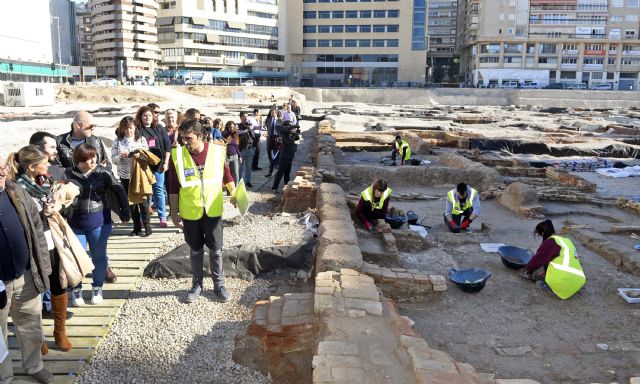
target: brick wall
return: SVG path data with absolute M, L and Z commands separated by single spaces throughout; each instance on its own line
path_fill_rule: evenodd
M 293 181 L 291 181 L 283 188 L 283 211 L 291 213 L 303 212 L 310 208 L 315 208 L 317 185 L 313 175 L 313 167 L 300 167 L 296 174 Z

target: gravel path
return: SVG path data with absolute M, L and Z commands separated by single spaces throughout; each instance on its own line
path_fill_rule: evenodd
M 231 358 L 236 333 L 247 327 L 255 301 L 268 296 L 271 281 L 259 277 L 252 282 L 230 278 L 226 278 L 226 285 L 233 297 L 228 304 L 215 301 L 211 279 L 205 279 L 205 291 L 197 304 L 189 305 L 183 303 L 192 279 L 154 279 L 142 278 L 137 285 L 138 290 L 127 300 L 107 336 L 84 371 L 75 382 L 80 384 L 101 383 L 200 383 L 251 384 L 272 383 L 268 377 L 233 362 Z M 224 235 L 225 248 L 249 241 L 260 246 L 295 244 L 301 241 L 304 227 L 298 223 L 295 216 L 272 215 L 273 209 L 269 194 L 250 194 L 254 204 L 250 214 L 241 219 L 234 217 L 238 212 L 226 203 L 224 217 L 228 224 L 237 223 L 232 226 L 225 226 Z M 182 234 L 177 234 L 164 245 L 159 255 L 183 243 Z

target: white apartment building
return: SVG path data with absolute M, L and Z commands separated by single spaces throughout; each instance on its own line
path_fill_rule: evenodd
M 300 0 L 290 1 L 286 8 L 288 42 L 287 46 L 288 62 L 294 84 L 306 86 L 388 86 L 398 82 L 421 84 L 426 80 L 427 28 L 427 0 Z
M 285 67 L 286 39 L 286 0 L 159 0 L 158 33 L 162 71 L 158 72 L 159 78 L 188 78 L 192 83 L 236 84 L 250 79 L 261 85 L 277 85 L 286 83 L 288 74 Z
M 609 83 L 613 89 L 630 90 L 639 90 L 640 56 L 640 41 L 638 37 L 640 30 L 640 13 L 639 0 L 467 0 L 459 2 L 458 17 L 458 50 L 461 55 L 463 65 L 462 72 L 469 84 L 481 86 L 497 86 L 505 81 L 534 82 L 542 86 L 550 83 L 565 82 L 582 82 L 592 87 L 600 83 Z
M 158 5 L 155 0 L 90 0 L 89 5 L 91 12 L 93 53 L 98 77 L 109 77 L 116 78 L 122 81 L 133 78 L 153 78 L 160 56 L 157 40 L 157 31 L 156 24 Z

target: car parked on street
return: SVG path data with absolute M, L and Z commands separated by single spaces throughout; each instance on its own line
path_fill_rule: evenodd
M 116 86 L 118 85 L 118 81 L 116 79 L 103 77 L 105 78 L 94 79 L 91 83 L 92 85 L 105 86 Z
M 594 83 L 596 84 L 592 84 L 592 88 L 590 89 L 599 90 L 613 90 L 613 87 L 611 83 Z

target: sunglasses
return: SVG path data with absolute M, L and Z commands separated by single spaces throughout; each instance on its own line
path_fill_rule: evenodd
M 96 126 L 97 125 L 94 124 L 90 125 L 85 128 L 82 129 L 86 130 L 93 130 Z M 83 126 L 84 126 L 84 123 L 78 123 Z
M 161 112 L 159 111 L 152 111 L 154 115 L 155 114 L 159 114 Z

